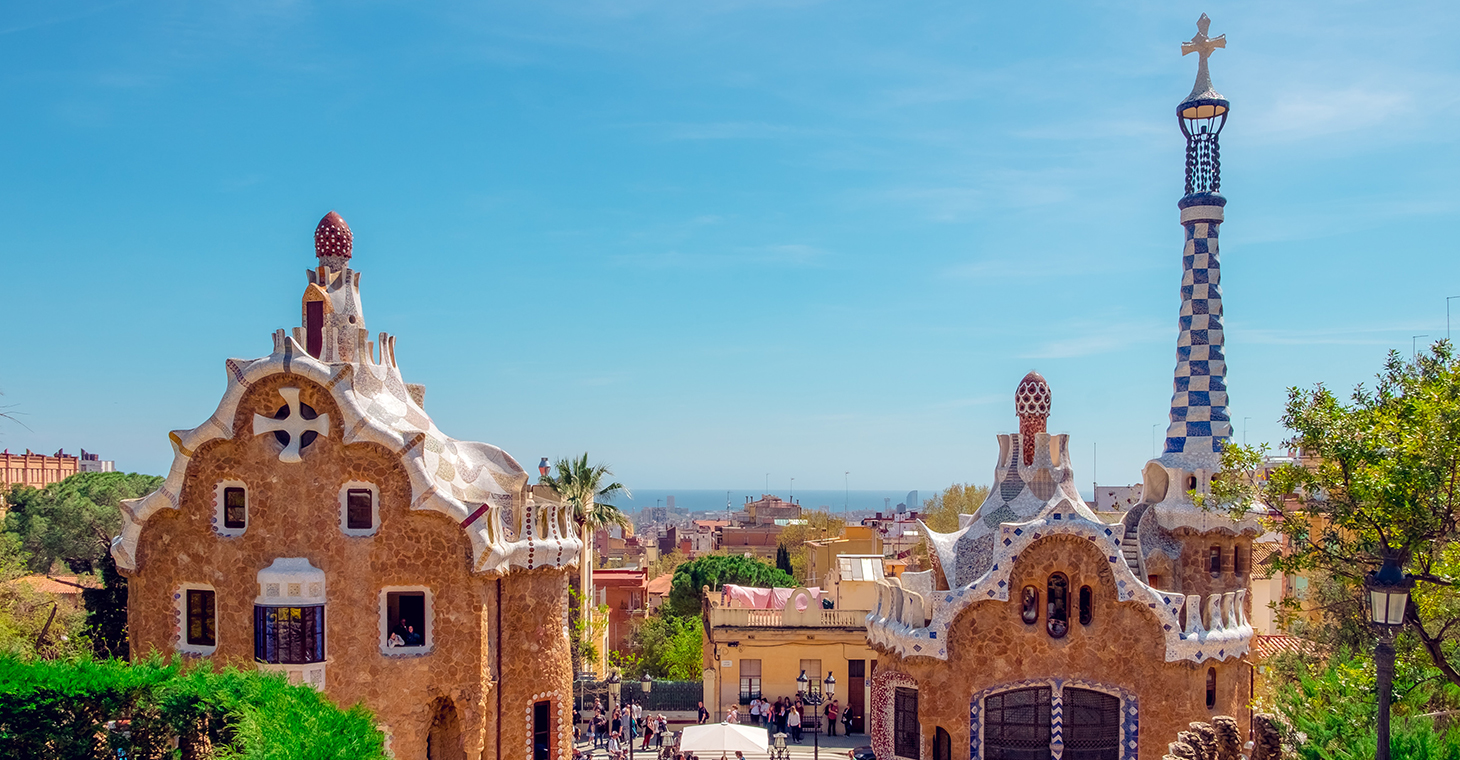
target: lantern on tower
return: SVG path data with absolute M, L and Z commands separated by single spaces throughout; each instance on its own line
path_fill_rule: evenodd
M 1195 52 L 1200 56 L 1196 81 L 1191 94 L 1178 105 L 1177 110 L 1179 124 L 1186 139 L 1186 175 L 1185 192 L 1187 196 L 1199 194 L 1220 195 L 1220 155 L 1218 137 L 1225 123 L 1229 109 L 1229 102 L 1213 88 L 1208 66 L 1208 58 L 1216 48 L 1226 48 L 1225 34 L 1212 38 L 1207 35 L 1211 19 L 1203 13 L 1197 23 L 1198 32 L 1190 41 L 1182 43 L 1182 55 Z

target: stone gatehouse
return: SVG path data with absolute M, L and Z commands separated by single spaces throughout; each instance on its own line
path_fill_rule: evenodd
M 397 758 L 567 760 L 571 753 L 571 688 L 566 567 L 577 563 L 581 546 L 555 493 L 529 485 L 528 475 L 510 455 L 494 446 L 450 438 L 426 414 L 424 388 L 405 383 L 396 360 L 394 336 L 367 334 L 358 273 L 350 267 L 352 232 L 332 211 L 315 231 L 318 266 L 308 271 L 298 328 L 274 333 L 272 352 L 261 359 L 225 361 L 226 389 L 216 411 L 199 427 L 170 433 L 175 460 L 160 490 L 123 505 L 124 525 L 111 550 L 129 583 L 129 624 L 133 656 L 156 653 L 284 672 L 346 706 L 361 701 L 376 714 Z

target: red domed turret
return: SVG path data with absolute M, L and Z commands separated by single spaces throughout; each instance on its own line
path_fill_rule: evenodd
M 341 264 L 351 257 L 353 235 L 345 220 L 337 213 L 332 210 L 320 220 L 315 232 L 315 247 L 317 257 L 321 259 L 334 259 Z
M 1046 422 L 1050 412 L 1052 395 L 1048 384 L 1039 373 L 1032 371 L 1023 378 L 1016 391 L 1016 412 L 1020 421 L 1020 441 L 1025 465 L 1031 465 L 1034 453 L 1036 433 L 1047 432 Z

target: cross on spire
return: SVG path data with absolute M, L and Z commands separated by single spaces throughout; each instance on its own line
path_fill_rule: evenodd
M 302 437 L 305 432 L 313 432 L 321 436 L 327 436 L 329 429 L 329 414 L 322 414 L 313 419 L 305 419 L 301 412 L 299 398 L 300 388 L 285 387 L 278 390 L 280 396 L 284 398 L 288 407 L 288 415 L 282 419 L 274 419 L 255 413 L 253 423 L 253 432 L 254 436 L 282 431 L 288 434 L 289 441 L 279 456 L 279 461 L 287 463 L 298 463 L 302 461 L 300 450 Z
M 1208 59 L 1214 50 L 1226 47 L 1225 33 L 1214 38 L 1207 36 L 1211 21 L 1204 12 L 1197 22 L 1198 32 L 1191 40 L 1182 43 L 1182 56 L 1195 52 L 1199 54 L 1199 66 L 1195 85 L 1188 100 L 1202 97 L 1210 91 L 1212 97 L 1218 97 L 1212 85 L 1208 67 Z

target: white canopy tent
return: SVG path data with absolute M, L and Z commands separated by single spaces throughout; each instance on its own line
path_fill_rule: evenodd
M 767 729 L 754 726 L 724 723 L 688 726 L 683 730 L 679 747 L 681 751 L 728 754 L 738 751 L 746 753 L 767 753 L 769 744 L 769 738 Z

